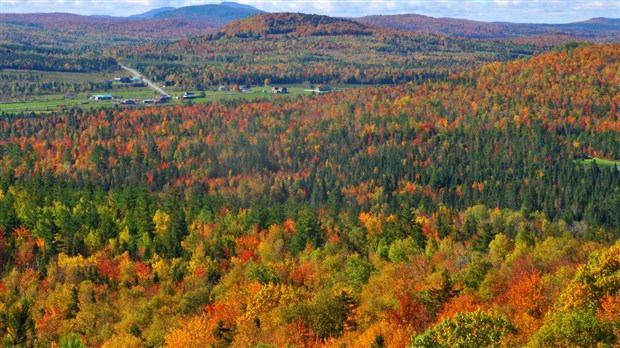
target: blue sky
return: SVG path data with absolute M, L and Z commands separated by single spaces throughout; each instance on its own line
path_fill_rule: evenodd
M 614 0 L 236 0 L 269 12 L 297 12 L 323 14 L 333 16 L 353 17 L 374 14 L 416 13 L 436 17 L 448 17 L 487 21 L 501 21 L 539 23 L 561 23 L 584 20 L 595 17 L 620 18 L 620 0 Z M 145 12 L 151 9 L 166 6 L 178 7 L 211 3 L 216 4 L 222 1 L 196 0 L 50 0 L 0 0 L 0 12 L 4 14 L 9 13 L 38 12 L 65 12 L 83 14 L 105 14 L 123 16 Z

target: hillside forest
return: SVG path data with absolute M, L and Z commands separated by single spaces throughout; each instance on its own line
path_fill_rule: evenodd
M 5 347 L 614 347 L 620 342 L 620 169 L 609 161 L 620 157 L 620 44 L 571 44 L 529 57 L 467 64 L 436 77 L 389 86 L 358 88 L 336 93 L 249 100 L 235 99 L 193 105 L 132 108 L 70 109 L 43 114 L 14 112 L 0 114 L 0 334 Z M 110 64 L 100 57 L 91 57 L 88 64 Z
M 286 13 L 276 13 L 250 17 L 232 22 L 207 35 L 170 42 L 159 42 L 137 46 L 110 48 L 111 53 L 119 59 L 134 65 L 152 79 L 165 82 L 166 85 L 200 89 L 210 85 L 237 84 L 257 85 L 267 79 L 276 84 L 299 84 L 307 82 L 314 84 L 398 84 L 444 78 L 457 71 L 491 62 L 512 60 L 551 50 L 552 46 L 545 42 L 536 43 L 522 43 L 458 38 L 440 34 L 413 32 L 378 27 L 349 20 L 324 16 Z

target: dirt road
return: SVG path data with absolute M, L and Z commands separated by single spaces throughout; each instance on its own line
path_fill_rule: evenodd
M 148 79 L 141 74 L 139 72 L 124 65 L 120 64 L 120 67 L 132 74 L 132 75 L 141 77 L 143 82 L 145 82 L 149 87 L 153 89 L 158 93 L 162 95 L 168 95 L 168 93 Z

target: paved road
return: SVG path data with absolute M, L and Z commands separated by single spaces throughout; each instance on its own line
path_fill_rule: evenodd
M 150 80 L 146 78 L 141 74 L 137 71 L 121 64 L 120 63 L 120 67 L 129 72 L 135 76 L 140 76 L 145 83 L 151 88 L 155 90 L 157 92 L 162 95 L 168 95 L 168 93 L 158 86 L 156 85 Z

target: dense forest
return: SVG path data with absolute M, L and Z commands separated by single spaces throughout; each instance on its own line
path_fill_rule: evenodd
M 0 86 L 0 102 L 8 102 L 18 100 L 23 100 L 34 96 L 46 94 L 70 94 L 82 92 L 104 91 L 111 90 L 114 86 L 108 82 L 104 81 L 86 82 L 44 81 L 39 72 L 15 70 L 10 72 L 4 71 L 0 71 L 0 80 L 2 83 Z
M 344 19 L 315 15 L 277 13 L 257 15 L 233 22 L 213 33 L 195 38 L 171 42 L 154 43 L 136 47 L 111 49 L 112 54 L 120 60 L 125 61 L 156 81 L 163 81 L 168 85 L 197 89 L 220 84 L 261 85 L 266 78 L 273 83 L 296 83 L 387 84 L 396 84 L 433 79 L 444 78 L 457 71 L 495 61 L 506 61 L 550 50 L 548 45 L 504 43 L 498 41 L 462 39 L 438 34 L 415 33 L 376 27 Z
M 111 47 L 142 44 L 149 42 L 186 38 L 203 35 L 227 23 L 202 21 L 172 18 L 163 19 L 133 20 L 126 18 L 83 16 L 64 13 L 40 13 L 36 14 L 12 14 L 0 18 L 0 42 L 4 44 L 17 44 L 41 47 L 50 47 L 75 49 L 79 50 L 86 49 L 100 53 L 106 48 Z
M 620 281 L 620 171 L 614 166 L 579 163 L 579 158 L 620 159 L 620 45 L 570 45 L 526 59 L 493 63 L 432 80 L 389 87 L 358 89 L 329 94 L 248 101 L 236 100 L 190 106 L 84 111 L 76 109 L 45 115 L 12 113 L 0 115 L 0 329 L 5 346 L 214 347 L 349 346 L 353 347 L 552 346 L 616 346 L 620 339 Z
M 14 44 L 8 45 L 3 44 L 0 48 L 0 66 L 4 69 L 19 69 L 49 71 L 76 72 L 84 72 L 114 70 L 118 70 L 118 63 L 114 58 L 99 56 L 92 52 L 81 51 L 59 48 Z

